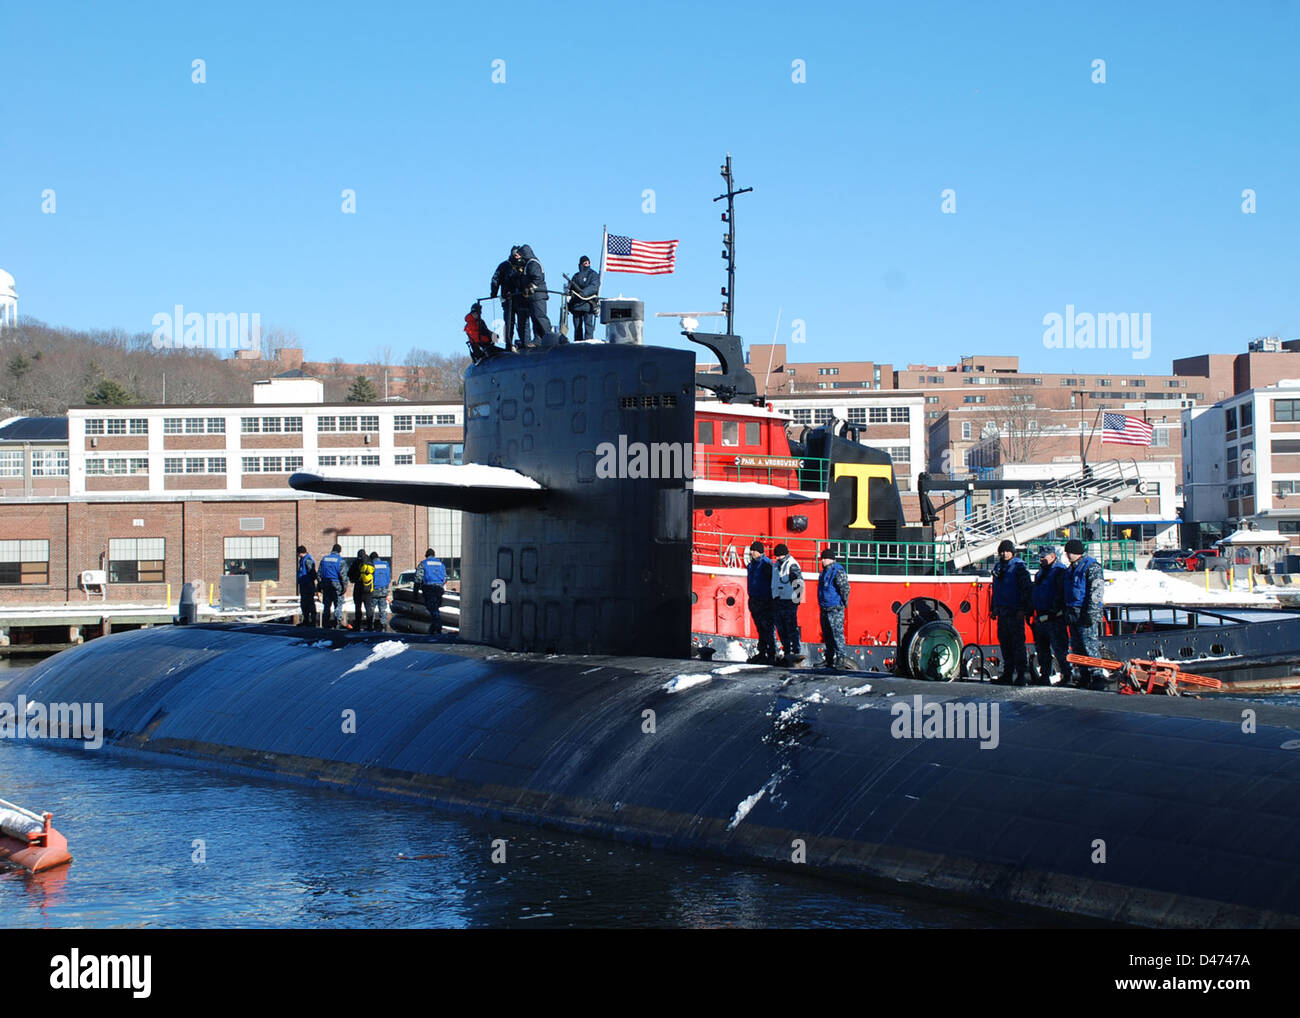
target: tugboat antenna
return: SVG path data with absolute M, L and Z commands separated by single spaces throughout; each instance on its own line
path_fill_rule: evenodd
M 727 285 L 722 291 L 723 300 L 722 309 L 727 319 L 726 333 L 734 334 L 735 230 L 734 207 L 734 198 L 739 195 L 751 192 L 753 188 L 735 189 L 730 154 L 729 152 L 720 172 L 728 188 L 727 192 L 715 198 L 714 202 L 727 199 L 727 210 L 721 217 L 727 228 L 723 235 L 724 249 L 721 256 L 727 261 Z

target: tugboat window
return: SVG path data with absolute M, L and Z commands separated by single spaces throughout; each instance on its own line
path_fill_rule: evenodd
M 699 424 L 699 438 L 698 440 L 701 445 L 711 445 L 714 441 L 714 422 L 708 421 L 701 421 Z
M 722 421 L 722 440 L 721 444 L 724 446 L 739 446 L 739 422 L 735 421 Z

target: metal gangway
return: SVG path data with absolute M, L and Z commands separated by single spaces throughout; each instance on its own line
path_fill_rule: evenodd
M 945 525 L 942 540 L 947 546 L 954 568 L 960 569 L 992 556 L 1003 539 L 1010 539 L 1019 545 L 1073 524 L 1119 501 L 1133 492 L 1142 493 L 1145 488 L 1135 460 L 1111 460 L 1088 466 L 1077 474 L 1018 491 L 1015 497 L 1005 498 Z

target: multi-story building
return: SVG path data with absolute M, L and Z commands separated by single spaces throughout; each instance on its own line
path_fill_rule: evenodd
M 1186 410 L 1182 418 L 1184 517 L 1197 531 L 1188 538 L 1201 543 L 1234 531 L 1244 518 L 1261 530 L 1289 537 L 1293 553 L 1300 544 L 1300 378 L 1280 380 L 1275 384 L 1238 393 L 1213 405 Z
M 326 404 L 312 399 L 321 387 L 304 381 L 259 385 L 253 405 L 76 407 L 68 411 L 66 438 L 18 452 L 24 421 L 10 422 L 8 436 L 0 432 L 0 451 L 15 467 L 23 456 L 26 473 L 0 497 L 0 515 L 6 539 L 0 541 L 0 604 L 54 602 L 81 596 L 81 572 L 104 570 L 109 600 L 157 603 L 191 579 L 211 583 L 236 568 L 278 584 L 277 593 L 293 593 L 297 545 L 306 545 L 317 559 L 336 541 L 350 555 L 363 548 L 390 559 L 397 570 L 411 567 L 432 544 L 455 571 L 459 556 L 459 514 L 441 510 L 300 493 L 288 487 L 288 476 L 300 469 L 460 462 L 463 448 L 461 403 Z M 65 471 L 66 477 L 38 477 L 36 463 Z

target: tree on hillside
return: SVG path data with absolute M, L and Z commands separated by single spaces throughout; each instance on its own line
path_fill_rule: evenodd
M 374 384 L 364 375 L 360 375 L 353 381 L 346 398 L 350 402 L 373 402 L 379 397 Z
M 135 402 L 131 393 L 119 383 L 112 379 L 104 379 L 96 385 L 86 390 L 84 397 L 86 404 L 119 406 L 128 405 Z

